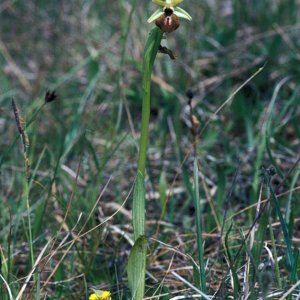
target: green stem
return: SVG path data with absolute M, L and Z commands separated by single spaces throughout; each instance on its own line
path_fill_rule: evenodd
M 140 145 L 138 165 L 138 169 L 144 177 L 145 171 L 145 167 L 146 157 L 148 138 L 148 132 L 150 112 L 150 95 L 151 77 L 153 66 L 159 47 L 163 34 L 163 33 L 159 28 L 155 27 L 151 31 L 147 40 L 144 52 L 143 71 L 143 94 L 142 117 L 142 123 L 141 130 Z
M 26 196 L 26 204 L 27 212 L 28 226 L 29 240 L 29 244 L 31 263 L 31 267 L 33 268 L 35 262 L 33 246 L 32 226 L 31 222 L 30 209 L 29 195 L 30 189 L 29 185 L 27 181 L 27 179 L 25 184 Z
M 151 77 L 153 66 L 163 34 L 163 32 L 158 28 L 153 28 L 150 33 L 146 43 L 144 51 L 143 70 L 143 81 L 142 85 L 143 91 L 142 116 L 142 120 L 140 142 L 138 169 L 133 198 L 133 227 L 135 242 L 140 236 L 144 235 L 145 219 L 145 188 L 144 183 L 145 169 L 147 150 L 149 125 L 150 111 L 150 99 Z
M 144 52 L 143 71 L 143 86 L 142 123 L 141 128 L 140 147 L 139 151 L 138 168 L 133 197 L 133 228 L 135 244 L 131 251 L 127 270 L 128 272 L 128 281 L 131 291 L 133 300 L 139 300 L 143 299 L 145 287 L 146 256 L 147 252 L 146 239 L 144 236 L 145 232 L 145 183 L 144 179 L 147 150 L 150 112 L 150 99 L 151 77 L 153 66 L 163 34 L 163 32 L 158 28 L 153 28 L 151 31 L 147 40 Z

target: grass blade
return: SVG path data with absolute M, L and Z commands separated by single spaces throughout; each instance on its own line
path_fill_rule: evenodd
M 204 252 L 202 240 L 201 218 L 200 200 L 199 193 L 199 180 L 198 171 L 197 158 L 195 158 L 194 163 L 194 185 L 195 183 L 194 190 L 194 201 L 196 217 L 196 222 L 197 242 L 197 246 L 199 262 L 200 270 L 200 287 L 201 289 L 205 294 L 206 290 L 205 267 L 204 260 Z
M 166 213 L 167 197 L 167 188 L 166 175 L 165 171 L 162 171 L 161 176 L 160 174 L 159 185 L 160 202 L 161 210 L 161 215 L 160 219 L 164 219 Z
M 276 194 L 272 188 L 270 180 L 269 179 L 267 183 L 272 197 L 272 201 L 276 211 L 277 216 L 278 215 L 282 230 L 283 231 L 284 241 L 287 248 L 286 251 L 288 263 L 288 267 L 290 271 L 291 270 L 295 264 L 295 260 L 293 254 L 292 246 L 291 241 L 289 237 L 288 228 L 287 224 L 282 214 L 278 200 Z M 297 277 L 295 273 L 292 277 L 293 272 L 289 272 L 290 278 L 293 284 L 297 279 Z

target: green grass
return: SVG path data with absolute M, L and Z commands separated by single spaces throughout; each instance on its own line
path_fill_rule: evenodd
M 193 17 L 193 22 L 182 21 L 179 29 L 168 36 L 168 47 L 177 53 L 177 61 L 171 61 L 165 54 L 157 54 L 152 80 L 149 142 L 145 168 L 147 256 L 145 296 L 164 300 L 181 295 L 183 300 L 202 291 L 216 299 L 237 299 L 247 295 L 253 300 L 268 296 L 272 299 L 295 299 L 300 290 L 299 226 L 300 218 L 299 174 L 300 124 L 299 14 L 300 8 L 296 0 L 260 1 L 233 0 L 227 1 L 187 0 L 181 4 Z M 93 288 L 112 291 L 112 299 L 131 299 L 126 268 L 134 239 L 131 216 L 133 189 L 138 161 L 139 136 L 141 128 L 143 48 L 152 26 L 145 22 L 156 7 L 149 1 L 40 1 L 36 0 L 20 1 L 7 0 L 0 3 L 0 250 L 1 259 L 0 300 L 15 299 L 25 285 L 23 299 L 87 299 Z M 29 143 L 27 154 L 30 163 L 31 175 L 28 182 L 25 171 L 23 147 L 11 106 L 13 97 L 25 122 Z M 197 144 L 191 129 L 187 90 L 193 91 L 192 109 L 199 122 Z M 58 99 L 44 105 L 46 89 L 57 91 Z M 193 165 L 196 158 L 198 162 L 198 173 Z M 137 267 L 130 258 L 132 270 Z M 274 175 L 269 172 L 272 165 L 275 170 Z M 261 210 L 255 211 L 259 201 Z

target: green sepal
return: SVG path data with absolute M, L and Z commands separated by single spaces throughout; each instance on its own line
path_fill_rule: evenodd
M 153 22 L 154 21 L 162 15 L 165 13 L 159 9 L 157 10 L 151 15 L 147 21 L 149 23 Z
M 183 9 L 179 7 L 178 6 L 174 12 L 174 14 L 178 16 L 179 18 L 183 18 L 188 20 L 191 21 L 192 19 L 192 17 Z
M 164 5 L 165 7 L 167 3 L 165 1 L 159 0 L 152 0 L 152 2 L 156 4 L 164 7 Z

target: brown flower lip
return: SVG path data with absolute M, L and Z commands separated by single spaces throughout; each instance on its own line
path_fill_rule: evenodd
M 162 15 L 157 19 L 155 21 L 156 26 L 157 26 L 164 32 L 169 33 L 174 31 L 180 26 L 180 22 L 178 16 L 174 14 L 172 9 L 165 8 L 167 9 L 164 10 L 164 14 Z

